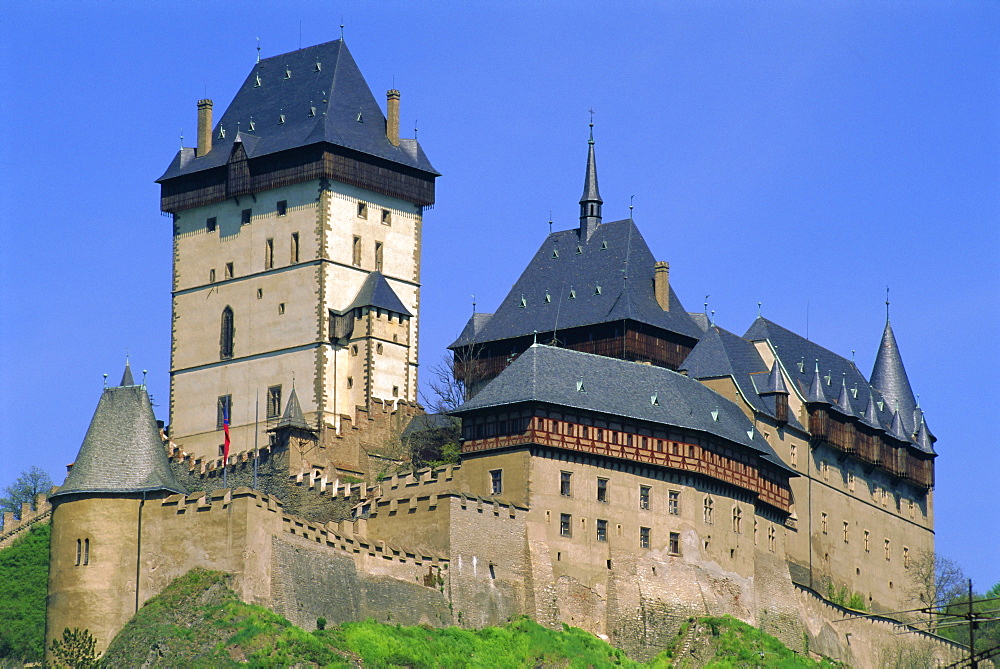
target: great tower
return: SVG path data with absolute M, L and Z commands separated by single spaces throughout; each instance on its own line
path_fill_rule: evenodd
M 393 417 L 410 416 L 417 407 L 417 356 L 422 212 L 434 202 L 436 172 L 415 139 L 399 138 L 399 90 L 388 90 L 385 115 L 342 39 L 257 61 L 225 113 L 213 126 L 211 100 L 198 101 L 198 147 L 180 149 L 161 179 L 161 209 L 173 216 L 173 256 L 170 438 L 185 451 L 205 460 L 221 456 L 223 418 L 230 418 L 233 452 L 249 451 L 273 434 L 294 387 L 307 425 L 315 437 L 315 448 L 300 449 L 297 467 L 363 473 L 369 471 L 369 456 L 394 428 Z

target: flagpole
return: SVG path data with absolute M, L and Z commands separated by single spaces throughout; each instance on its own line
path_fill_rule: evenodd
M 254 445 L 253 478 L 253 483 L 252 488 L 257 490 L 258 482 L 258 458 L 259 454 L 258 447 L 259 419 L 259 387 L 256 392 L 255 409 L 255 422 Z

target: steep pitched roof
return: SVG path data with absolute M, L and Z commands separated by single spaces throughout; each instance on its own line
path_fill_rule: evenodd
M 758 452 L 763 459 L 790 472 L 770 446 L 736 405 L 697 381 L 668 369 L 537 344 L 530 347 L 474 397 L 452 413 L 459 415 L 482 409 L 529 402 L 540 402 L 688 429 L 716 436 Z
M 249 159 L 293 148 L 324 142 L 356 151 L 431 174 L 438 175 L 415 140 L 400 140 L 400 146 L 394 146 L 386 136 L 385 116 L 343 40 L 336 40 L 261 60 L 255 65 L 233 100 L 213 130 L 213 148 L 206 156 L 195 156 L 194 149 L 181 149 L 158 182 L 226 164 L 236 140 L 240 137 Z
M 407 316 L 412 316 L 381 272 L 375 270 L 369 274 L 351 305 L 347 307 L 346 312 L 358 307 L 374 307 L 383 309 Z
M 775 378 L 775 367 L 768 373 L 768 368 L 752 343 L 714 324 L 708 328 L 698 343 L 679 368 L 692 378 L 701 379 L 728 377 L 733 379 L 742 395 L 753 408 L 773 417 L 776 413 L 775 398 L 768 393 L 787 391 L 779 368 Z M 802 428 L 794 415 L 788 414 L 788 423 L 794 427 Z M 772 386 L 780 389 L 772 391 Z
M 52 497 L 56 497 L 75 493 L 132 493 L 162 491 L 185 493 L 184 487 L 176 481 L 169 464 L 145 386 L 124 385 L 104 389 L 76 460 L 63 485 Z
M 907 376 L 890 322 L 887 318 L 884 330 L 871 376 L 871 385 L 879 391 L 889 404 L 893 406 L 898 402 L 899 410 L 902 414 L 901 421 L 907 434 L 914 434 L 919 427 L 916 421 L 916 402 Z
M 640 232 L 632 220 L 622 220 L 598 226 L 588 240 L 577 228 L 549 234 L 499 307 L 478 333 L 479 341 L 486 342 L 530 335 L 534 332 L 553 332 L 575 327 L 627 320 L 640 322 L 697 339 L 703 334 L 670 288 L 669 311 L 664 311 L 656 301 L 653 286 L 655 260 Z M 462 345 L 458 339 L 449 348 Z
M 285 410 L 276 427 L 277 428 L 295 428 L 303 430 L 312 431 L 312 429 L 306 421 L 298 399 L 294 385 L 288 399 Z
M 133 375 L 128 361 L 127 359 L 126 364 L 121 381 L 119 385 L 122 386 L 131 386 L 135 385 Z
M 455 348 L 481 342 L 479 334 L 485 325 L 493 314 L 476 312 L 472 315 L 466 324 L 459 336 L 451 346 L 451 348 Z

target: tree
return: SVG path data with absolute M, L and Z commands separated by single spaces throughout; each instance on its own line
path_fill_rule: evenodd
M 925 607 L 940 607 L 961 596 L 965 590 L 967 581 L 963 571 L 958 563 L 933 551 L 918 551 L 910 558 L 909 575 L 909 584 L 906 592 L 917 605 Z M 935 627 L 934 616 L 930 614 L 929 619 L 931 628 Z
M 19 518 L 21 507 L 23 503 L 34 504 L 36 496 L 41 493 L 47 493 L 53 485 L 50 476 L 43 470 L 36 466 L 32 466 L 21 474 L 15 482 L 4 489 L 4 496 L 0 498 L 0 512 L 12 512 Z
M 61 639 L 54 639 L 50 646 L 55 662 L 56 667 L 68 667 L 72 669 L 97 669 L 100 665 L 100 653 L 96 653 L 96 641 L 88 630 L 71 629 L 65 628 Z

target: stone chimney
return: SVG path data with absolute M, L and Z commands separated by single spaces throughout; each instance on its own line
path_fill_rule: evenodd
M 212 141 L 213 123 L 212 114 L 213 102 L 209 99 L 203 99 L 198 101 L 197 105 L 198 111 L 198 123 L 197 146 L 196 155 L 200 157 L 208 154 L 212 149 Z
M 387 91 L 387 110 L 386 133 L 388 140 L 395 146 L 399 146 L 399 112 L 400 92 L 394 88 Z
M 654 292 L 657 302 L 664 311 L 669 311 L 670 306 L 669 303 L 670 290 L 669 285 L 669 263 L 665 261 L 657 261 L 654 266 L 655 270 L 654 277 Z

